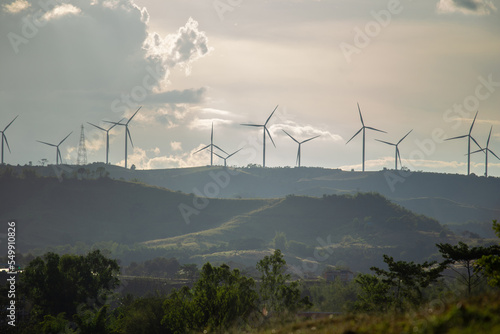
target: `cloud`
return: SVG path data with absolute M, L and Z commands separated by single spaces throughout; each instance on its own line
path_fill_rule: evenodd
M 189 130 L 190 129 L 201 130 L 210 130 L 212 127 L 212 123 L 214 126 L 214 130 L 218 125 L 223 124 L 231 124 L 234 122 L 233 121 L 225 119 L 217 118 L 206 119 L 194 118 L 188 125 Z
M 192 154 L 203 147 L 201 145 L 188 152 L 181 152 L 177 154 L 149 157 L 147 151 L 138 147 L 134 147 L 133 153 L 128 155 L 128 164 L 130 165 L 134 164 L 139 169 L 151 169 L 174 168 L 180 168 L 200 166 L 206 165 L 209 161 L 209 153 L 204 151 L 197 154 Z M 124 166 L 124 160 L 121 160 L 118 164 Z
M 344 140 L 340 135 L 329 132 L 331 131 L 323 130 L 319 129 L 311 125 L 300 125 L 292 121 L 288 120 L 281 124 L 274 124 L 269 127 L 269 130 L 273 136 L 280 136 L 282 135 L 288 137 L 283 131 L 283 130 L 287 132 L 299 142 L 319 135 L 318 140 L 332 140 L 336 142 L 343 142 Z
M 2 7 L 4 11 L 8 13 L 15 14 L 20 12 L 29 7 L 30 7 L 30 4 L 25 0 L 17 0 L 9 4 L 4 4 Z
M 493 3 L 489 0 L 440 0 L 437 5 L 437 9 L 438 13 L 453 13 L 457 12 L 461 13 L 465 15 L 488 15 L 497 10 Z
M 182 143 L 177 141 L 172 141 L 170 144 L 172 150 L 177 151 L 182 151 Z
M 61 5 L 56 7 L 52 10 L 47 12 L 43 15 L 42 19 L 48 22 L 49 21 L 53 19 L 56 19 L 64 16 L 73 14 L 74 15 L 81 13 L 80 9 L 70 4 L 63 4 Z
M 191 18 L 189 18 L 185 26 L 180 28 L 175 34 L 170 34 L 163 38 L 156 32 L 149 34 L 143 44 L 144 49 L 148 58 L 160 63 L 168 75 L 170 69 L 177 66 L 182 67 L 185 71 L 186 75 L 190 75 L 192 63 L 206 55 L 212 50 L 208 45 L 208 39 L 205 33 L 198 30 L 198 22 Z M 169 83 L 166 80 L 164 84 Z

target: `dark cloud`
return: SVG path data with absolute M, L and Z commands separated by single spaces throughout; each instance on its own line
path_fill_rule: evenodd
M 440 0 L 437 7 L 440 12 L 447 13 L 459 12 L 463 14 L 484 15 L 489 15 L 492 11 L 496 11 L 496 8 L 490 0 Z

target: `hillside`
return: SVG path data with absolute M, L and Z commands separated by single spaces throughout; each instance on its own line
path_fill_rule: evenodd
M 281 231 L 288 242 L 282 247 L 290 263 L 303 267 L 303 271 L 313 271 L 328 264 L 349 266 L 356 270 L 367 270 L 369 266 L 377 265 L 383 252 L 407 260 L 423 260 L 436 252 L 434 243 L 456 237 L 441 233 L 442 227 L 437 221 L 411 212 L 377 194 L 335 195 L 318 198 L 302 196 L 289 196 L 279 199 L 208 199 L 134 182 L 128 182 L 103 178 L 89 180 L 44 178 L 28 174 L 22 177 L 4 176 L 0 178 L 0 220 L 17 219 L 17 247 L 20 252 L 82 242 L 90 245 L 99 242 L 110 241 L 123 245 L 142 245 L 147 248 L 163 251 L 163 255 L 180 256 L 183 261 L 201 264 L 207 261 L 235 263 L 244 266 L 251 266 L 274 246 L 273 239 Z
M 352 172 L 333 169 L 317 168 L 251 168 L 225 169 L 221 167 L 202 167 L 155 170 L 128 170 L 117 166 L 98 164 L 93 164 L 85 167 L 92 171 L 100 167 L 105 168 L 110 174 L 111 179 L 137 180 L 152 185 L 189 193 L 200 193 L 209 197 L 230 198 L 281 198 L 291 194 L 319 197 L 325 194 L 354 194 L 358 192 L 376 192 L 414 212 L 436 219 L 443 224 L 462 224 L 470 222 L 488 223 L 500 216 L 500 178 L 469 176 L 464 175 L 415 172 L 405 172 L 389 170 L 374 172 Z M 75 166 L 48 167 L 35 167 L 40 175 L 55 175 L 64 171 L 67 175 L 74 172 Z M 229 175 L 227 184 L 219 182 L 215 188 L 205 188 L 214 182 L 214 175 L 223 175 Z M 21 167 L 17 170 L 20 174 Z

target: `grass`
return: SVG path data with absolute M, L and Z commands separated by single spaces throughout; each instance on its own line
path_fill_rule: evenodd
M 444 333 L 467 334 L 490 333 L 500 333 L 500 292 L 489 294 L 452 302 L 445 304 L 436 301 L 416 311 L 401 313 L 390 312 L 385 314 L 359 314 L 333 315 L 320 319 L 297 319 L 292 323 L 281 325 L 277 322 L 269 321 L 265 328 L 255 332 L 260 334 L 291 333 L 366 334 L 398 334 L 403 333 L 436 334 Z

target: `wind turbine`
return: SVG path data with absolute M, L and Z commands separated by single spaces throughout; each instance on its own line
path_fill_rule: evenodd
M 211 162 L 210 165 L 213 166 L 213 154 L 216 154 L 212 151 L 214 147 L 227 154 L 229 154 L 223 150 L 219 147 L 217 145 L 213 144 L 213 123 L 212 121 L 211 138 L 211 144 L 208 145 L 193 153 L 195 154 L 210 147 Z
M 265 162 L 266 136 L 266 131 L 274 146 L 276 147 L 276 146 L 270 134 L 268 128 L 267 130 L 267 125 L 269 121 L 278 107 L 278 105 L 277 105 L 271 114 L 263 125 L 251 124 L 240 124 L 244 126 L 261 127 L 263 128 L 263 166 L 265 169 Z
M 498 159 L 500 160 L 500 159 L 494 152 L 489 149 L 489 144 L 492 131 L 492 126 L 491 126 L 485 149 L 484 148 L 470 153 L 473 154 L 479 152 L 485 152 L 485 177 L 489 176 L 488 175 L 488 152 L 492 154 Z
M 395 146 L 395 170 L 397 170 L 398 164 L 398 157 L 402 167 L 402 164 L 400 154 L 400 152 L 398 146 L 412 131 L 411 129 L 404 137 L 399 140 L 396 144 L 376 139 L 374 140 L 390 145 Z
M 220 155 L 216 153 L 214 153 L 215 155 L 224 160 L 224 167 L 228 166 L 227 165 L 227 159 L 234 155 L 243 149 L 244 148 L 240 148 L 240 149 L 230 154 L 226 157 L 225 158 Z
M 346 145 L 355 137 L 362 131 L 363 133 L 363 140 L 362 159 L 362 170 L 364 173 L 365 169 L 365 130 L 367 129 L 376 131 L 384 133 L 388 133 L 387 132 L 371 127 L 365 126 L 360 109 L 359 104 L 360 103 L 357 104 L 362 126 L 362 128 L 356 132 L 353 137 L 346 142 Z
M 57 145 L 41 141 L 37 141 L 43 144 L 50 145 L 48 146 L 56 147 L 56 165 L 59 165 L 59 160 L 60 158 L 62 164 L 62 157 L 60 152 L 59 147 L 72 133 L 71 131 L 64 139 L 60 141 Z
M 321 135 L 318 135 L 314 137 L 307 139 L 301 142 L 298 141 L 288 133 L 284 130 L 283 130 L 287 135 L 299 145 L 298 148 L 298 150 L 296 162 L 298 162 L 298 167 L 301 167 L 301 144 L 302 144 L 309 141 L 314 139 L 320 136 Z
M 7 145 L 9 152 L 11 152 L 5 132 L 10 125 L 16 120 L 19 115 L 18 115 L 5 127 L 3 131 L 0 131 L 2 135 L 1 144 L 1 163 L 3 166 L 4 162 L 4 140 Z
M 481 147 L 477 142 L 471 135 L 472 130 L 478 113 L 478 110 L 474 118 L 468 134 L 451 138 L 445 139 L 446 140 L 451 140 L 463 138 L 467 137 L 468 139 L 468 150 L 467 157 L 468 155 L 467 170 L 467 175 L 470 175 L 470 166 L 471 142 L 471 138 L 479 148 L 481 151 L 482 149 Z
M 106 132 L 106 164 L 108 164 L 109 146 L 109 131 L 114 128 L 117 124 L 114 124 L 108 129 L 107 130 L 103 128 L 89 122 L 86 122 L 89 124 L 105 132 Z M 119 123 L 124 120 L 122 119 L 117 123 Z
M 105 121 L 105 122 L 117 125 L 125 126 L 125 168 L 127 168 L 127 160 L 128 150 L 127 143 L 128 145 L 128 140 L 129 138 L 132 146 L 133 148 L 133 143 L 130 132 L 128 128 L 128 126 L 131 121 L 139 111 L 142 107 L 141 105 L 128 121 L 124 124 L 120 122 L 115 122 Z M 128 135 L 128 139 L 127 137 Z

